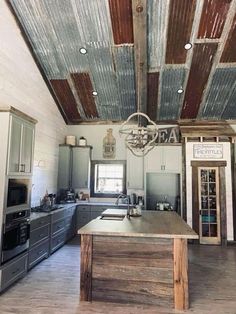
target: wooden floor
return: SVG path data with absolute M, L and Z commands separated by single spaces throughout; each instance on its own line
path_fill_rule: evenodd
M 71 314 L 79 313 L 90 314 L 98 313 L 119 314 L 162 314 L 183 313 L 183 312 L 169 309 L 146 306 L 141 306 L 97 303 L 79 303 L 79 242 L 77 237 L 68 244 L 33 269 L 21 280 L 0 296 L 0 314 L 8 313 L 41 314 L 58 314 L 62 313 Z M 222 314 L 236 314 L 236 246 L 222 247 L 190 245 L 189 252 L 190 300 L 190 309 L 184 313 L 203 314 L 207 313 Z

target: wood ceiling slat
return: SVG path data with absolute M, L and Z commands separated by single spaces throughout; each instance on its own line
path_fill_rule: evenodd
M 167 40 L 166 55 L 166 64 L 181 64 L 185 63 L 186 59 L 187 52 L 184 48 L 184 45 L 190 41 L 192 27 L 196 6 L 196 0 L 171 0 L 170 5 L 169 13 L 168 30 Z
M 221 57 L 220 62 L 224 63 L 227 62 L 236 62 L 236 14 L 235 14 L 231 29 L 228 36 L 223 52 Z
M 222 33 L 223 29 L 226 19 L 228 11 L 230 6 L 231 0 L 212 0 L 205 0 L 202 11 L 201 19 L 198 34 L 198 38 L 220 38 Z
M 81 118 L 77 108 L 77 104 L 73 94 L 70 88 L 69 84 L 66 79 L 51 79 L 50 82 L 52 86 L 57 98 L 61 105 L 69 121 L 72 122 Z
M 98 118 L 98 114 L 95 101 L 94 100 L 94 96 L 92 95 L 93 89 L 94 91 L 92 84 L 89 74 L 84 72 L 85 73 L 71 73 L 70 75 L 72 79 L 77 93 L 79 98 L 85 114 L 87 118 Z
M 158 98 L 159 80 L 159 72 L 154 72 L 156 73 L 148 73 L 147 78 L 147 113 L 150 118 L 155 121 L 157 116 L 157 108 Z
M 197 116 L 203 93 L 207 83 L 217 49 L 218 45 L 217 43 L 208 43 L 204 44 L 195 44 L 194 46 L 193 57 L 189 75 L 185 96 L 183 105 L 182 109 L 181 118 L 184 119 L 193 119 L 197 117 Z
M 110 13 L 111 17 L 112 27 L 113 31 L 114 43 L 117 44 L 134 43 L 133 34 L 132 12 L 132 0 L 109 0 Z

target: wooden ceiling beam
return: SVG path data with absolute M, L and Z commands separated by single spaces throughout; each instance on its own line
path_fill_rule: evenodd
M 147 114 L 147 0 L 132 0 L 133 23 L 134 41 L 134 52 L 135 68 L 136 100 L 137 110 Z

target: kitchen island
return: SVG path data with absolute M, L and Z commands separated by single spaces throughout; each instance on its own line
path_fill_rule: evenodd
M 182 310 L 188 308 L 188 266 L 187 239 L 197 239 L 198 235 L 174 212 L 150 211 L 143 211 L 142 217 L 132 217 L 129 219 L 125 217 L 100 217 L 92 221 L 78 231 L 81 236 L 81 262 L 80 301 L 101 301 L 127 303 L 133 303 L 150 304 L 171 307 Z

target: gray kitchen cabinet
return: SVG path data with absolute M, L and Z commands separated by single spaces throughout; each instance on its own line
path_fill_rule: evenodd
M 64 210 L 65 232 L 65 241 L 67 241 L 71 239 L 76 233 L 77 229 L 76 228 L 76 206 L 74 206 L 69 208 L 68 208 Z
M 30 238 L 29 248 L 28 263 L 28 269 L 30 269 L 45 258 L 49 257 L 49 248 L 50 226 L 51 220 L 49 215 L 41 217 L 40 217 L 31 221 Z
M 90 186 L 90 173 L 91 153 L 91 147 L 89 146 L 76 146 L 72 148 L 72 187 L 75 189 L 88 189 Z
M 24 120 L 21 118 L 11 114 L 10 119 L 10 126 L 9 147 L 8 162 L 7 173 L 11 175 L 22 174 L 31 175 L 32 173 L 33 154 L 34 142 L 34 124 Z
M 71 146 L 65 145 L 60 145 L 59 148 L 59 154 L 58 173 L 58 189 L 69 189 L 71 186 L 71 181 L 72 161 L 72 151 Z
M 52 213 L 51 235 L 50 244 L 50 255 L 60 247 L 64 245 L 65 241 L 65 227 L 64 214 L 64 210 L 59 210 L 61 211 L 56 211 Z
M 2 291 L 8 287 L 16 281 L 21 278 L 26 274 L 27 270 L 28 251 L 27 253 L 24 253 L 3 265 L 0 269 L 0 275 L 1 281 L 0 291 Z
M 91 219 L 91 210 L 89 205 L 77 205 L 77 224 L 76 222 L 77 229 L 81 228 L 82 227 L 88 223 Z
M 132 153 L 128 148 L 127 151 L 127 188 L 130 189 L 143 189 L 144 187 L 144 158 L 142 157 L 138 157 L 132 154 Z

